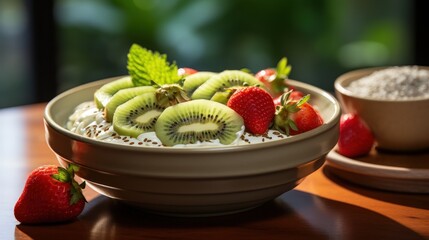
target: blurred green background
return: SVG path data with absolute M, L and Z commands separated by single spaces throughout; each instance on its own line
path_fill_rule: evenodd
M 137 43 L 149 49 L 165 53 L 180 66 L 186 66 L 201 70 L 220 71 L 224 69 L 248 68 L 254 72 L 264 68 L 274 66 L 281 57 L 286 56 L 293 67 L 290 78 L 309 83 L 332 92 L 335 78 L 346 71 L 363 67 L 373 66 L 413 64 L 413 1 L 393 0 L 288 0 L 284 1 L 268 0 L 261 1 L 253 0 L 164 0 L 56 0 L 53 8 L 56 42 L 55 77 L 54 82 L 47 80 L 46 84 L 54 84 L 57 93 L 81 84 L 108 77 L 126 74 L 126 55 L 132 43 Z M 33 93 L 34 84 L 31 68 L 33 63 L 28 60 L 28 30 L 29 22 L 25 12 L 27 0 L 0 0 L 0 108 L 31 103 L 41 101 Z

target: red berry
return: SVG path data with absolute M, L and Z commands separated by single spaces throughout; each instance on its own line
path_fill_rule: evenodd
M 262 70 L 255 74 L 255 77 L 263 83 L 273 97 L 277 97 L 283 94 L 286 88 L 287 88 L 286 84 L 286 80 L 291 70 L 291 66 L 287 64 L 287 58 L 282 58 L 278 63 L 276 69 L 270 68 Z
M 291 129 L 290 132 L 291 135 L 296 135 L 313 129 L 323 124 L 323 120 L 318 111 L 313 108 L 313 106 L 308 103 L 304 103 L 301 107 L 299 111 L 293 114 L 291 114 L 290 118 L 294 121 L 296 125 L 298 130 L 295 130 Z
M 248 132 L 255 134 L 265 134 L 270 126 L 274 116 L 275 111 L 275 107 L 271 96 L 268 92 L 261 88 L 257 87 L 245 87 L 239 89 L 235 91 L 227 102 L 227 106 L 231 108 L 236 111 L 239 115 L 243 117 L 245 127 Z
M 283 91 L 286 87 L 285 83 L 285 79 L 284 79 L 277 77 L 277 71 L 274 69 L 268 68 L 270 69 L 266 69 L 262 70 L 255 74 L 255 77 L 264 84 L 265 87 L 271 95 L 271 96 L 276 97 L 280 96 L 283 92 Z
M 276 105 L 276 110 L 274 123 L 274 127 L 280 131 L 288 135 L 296 135 L 313 129 L 323 124 L 323 120 L 319 113 L 312 105 L 307 102 L 311 95 L 306 95 L 298 100 L 290 97 L 290 96 L 293 91 L 289 91 L 282 95 L 280 105 Z
M 192 68 L 184 67 L 183 68 L 179 68 L 178 71 L 178 75 L 183 77 L 194 74 L 194 73 L 198 72 L 198 71 Z
M 75 166 L 71 166 L 67 169 L 51 165 L 46 165 L 35 169 L 29 176 L 27 180 L 23 191 L 14 208 L 14 213 L 17 220 L 24 224 L 31 224 L 50 223 L 67 221 L 76 218 L 82 211 L 86 201 L 81 192 L 81 188 L 84 188 L 84 183 L 79 185 L 74 179 Z
M 270 68 L 259 71 L 255 75 L 255 77 L 259 80 L 265 84 L 265 83 L 269 83 L 271 81 L 270 78 L 275 78 L 276 72 L 276 70 L 271 68 Z
M 340 134 L 338 142 L 338 152 L 343 155 L 347 157 L 356 157 L 365 155 L 369 153 L 375 141 L 372 132 L 362 119 L 356 114 L 350 113 L 341 115 L 340 124 Z

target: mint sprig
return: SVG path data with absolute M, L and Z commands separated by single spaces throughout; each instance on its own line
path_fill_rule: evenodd
M 167 60 L 167 56 L 165 54 L 161 54 L 157 52 L 153 52 L 136 44 L 133 44 L 130 49 L 128 56 L 128 61 L 127 68 L 135 86 L 147 86 L 156 85 L 160 86 L 166 84 L 171 84 L 176 83 L 180 80 L 180 76 L 178 74 L 178 67 L 174 62 L 170 64 Z

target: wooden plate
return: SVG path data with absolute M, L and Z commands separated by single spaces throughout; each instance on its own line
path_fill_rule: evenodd
M 353 159 L 340 155 L 335 148 L 328 154 L 326 162 L 332 172 L 341 178 L 362 185 L 379 189 L 401 192 L 422 193 L 429 193 L 429 151 L 414 153 L 397 153 L 380 151 L 375 148 L 371 150 L 369 155 Z

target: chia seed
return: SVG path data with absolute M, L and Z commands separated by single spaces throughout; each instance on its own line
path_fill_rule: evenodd
M 405 66 L 403 67 L 393 67 L 377 71 L 366 77 L 356 80 L 349 84 L 346 88 L 358 96 L 384 100 L 405 100 L 412 99 L 429 98 L 429 70 L 420 69 L 416 66 Z

